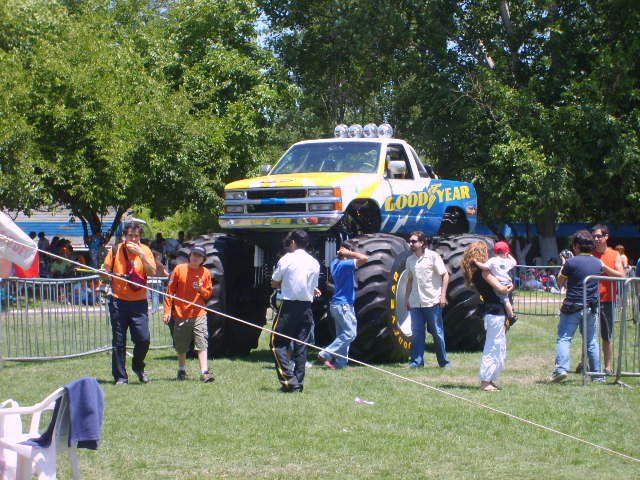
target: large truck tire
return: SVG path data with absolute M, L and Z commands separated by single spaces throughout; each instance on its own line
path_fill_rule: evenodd
M 488 237 L 469 234 L 433 238 L 431 248 L 439 253 L 447 266 L 450 275 L 447 293 L 447 305 L 444 311 L 444 325 L 447 351 L 477 351 L 483 348 L 486 334 L 482 317 L 478 308 L 481 302 L 478 292 L 465 284 L 463 272 L 460 264 L 464 252 L 469 245 L 479 240 L 484 241 L 488 246 L 491 253 L 493 246 L 493 240 Z
M 400 324 L 403 319 L 398 317 L 397 310 L 396 289 L 406 258 L 410 252 L 404 239 L 393 235 L 378 233 L 380 234 L 368 234 L 352 239 L 358 251 L 368 255 L 369 261 L 356 270 L 357 285 L 355 307 L 358 322 L 357 336 L 350 348 L 350 356 L 358 360 L 370 363 L 377 362 L 393 362 L 407 360 L 410 344 L 410 338 L 401 331 Z
M 253 265 L 253 246 L 234 235 L 220 234 L 212 234 L 199 237 L 179 250 L 177 260 L 179 264 L 188 261 L 188 256 L 191 246 L 202 246 L 207 254 L 204 266 L 210 270 L 213 280 L 213 293 L 207 304 L 208 308 L 251 323 L 261 327 L 266 323 L 267 293 L 264 288 L 252 288 L 254 276 Z M 243 356 L 249 355 L 250 350 L 257 347 L 261 330 L 257 328 L 219 314 L 207 312 L 209 341 L 208 358 Z

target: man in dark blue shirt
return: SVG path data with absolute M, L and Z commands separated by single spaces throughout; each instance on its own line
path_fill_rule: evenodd
M 589 282 L 586 287 L 586 305 L 583 293 L 583 282 L 586 277 L 592 275 L 603 275 L 603 263 L 591 254 L 595 244 L 593 236 L 588 230 L 581 230 L 575 233 L 572 243 L 572 249 L 575 256 L 563 261 L 563 265 L 558 278 L 560 288 L 566 284 L 567 290 L 561 309 L 557 335 L 555 369 L 548 381 L 553 382 L 560 382 L 567 378 L 570 367 L 570 348 L 572 339 L 578 327 L 585 338 L 590 370 L 592 372 L 600 372 L 599 346 L 596 332 L 597 320 L 598 285 L 596 281 Z M 587 330 L 586 335 L 582 330 L 583 310 L 586 310 Z M 602 382 L 605 378 L 596 375 L 592 380 Z
M 347 366 L 347 359 L 350 345 L 356 337 L 357 331 L 357 321 L 354 308 L 356 283 L 355 272 L 356 268 L 364 264 L 369 259 L 365 254 L 355 251 L 353 245 L 347 240 L 337 252 L 338 256 L 331 264 L 331 273 L 335 286 L 335 290 L 330 305 L 330 311 L 335 323 L 336 339 L 318 354 L 319 359 L 329 369 L 343 368 Z

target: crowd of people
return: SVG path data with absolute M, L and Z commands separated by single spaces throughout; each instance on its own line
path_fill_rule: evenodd
M 494 245 L 492 258 L 484 241 L 473 242 L 465 251 L 461 263 L 466 283 L 477 290 L 482 301 L 481 310 L 486 332 L 486 339 L 480 362 L 479 380 L 482 391 L 499 391 L 498 381 L 506 362 L 507 348 L 507 331 L 518 320 L 510 294 L 515 287 L 539 289 L 565 294 L 560 312 L 557 332 L 555 367 L 548 381 L 561 382 L 570 372 L 570 348 L 573 337 L 578 329 L 585 335 L 590 371 L 595 382 L 605 381 L 601 374 L 612 374 L 615 285 L 611 281 L 591 282 L 587 287 L 587 303 L 583 305 L 583 280 L 590 275 L 623 277 L 629 273 L 629 261 L 621 244 L 613 248 L 608 246 L 609 231 L 606 225 L 598 224 L 591 231 L 581 230 L 573 236 L 570 250 L 561 252 L 559 274 L 544 272 L 512 278 L 511 271 L 516 265 L 507 243 L 501 240 Z M 112 374 L 116 385 L 128 384 L 125 349 L 128 330 L 134 344 L 132 368 L 141 383 L 148 383 L 149 376 L 145 368 L 145 358 L 150 345 L 148 293 L 144 287 L 149 277 L 170 275 L 163 308 L 163 320 L 171 328 L 178 359 L 177 380 L 186 380 L 186 353 L 193 348 L 198 356 L 201 382 L 214 381 L 207 362 L 208 337 L 205 305 L 213 292 L 213 281 L 209 272 L 203 265 L 206 254 L 202 247 L 192 247 L 187 262 L 168 272 L 167 265 L 185 240 L 182 231 L 178 240 L 166 239 L 159 232 L 152 242 L 143 242 L 140 224 L 125 224 L 122 241 L 106 250 L 102 269 L 112 275 L 109 311 L 112 327 Z M 281 392 L 303 392 L 309 345 L 313 343 L 313 320 L 312 303 L 320 294 L 318 283 L 320 264 L 308 251 L 310 235 L 302 229 L 289 232 L 284 241 L 285 252 L 274 269 L 271 284 L 282 301 L 275 318 L 270 343 Z M 441 256 L 428 248 L 428 240 L 424 232 L 414 231 L 407 238 L 411 252 L 406 261 L 406 307 L 411 319 L 412 343 L 408 368 L 424 368 L 426 332 L 432 336 L 437 365 L 442 368 L 453 367 L 447 356 L 442 310 L 446 307 L 449 272 Z M 336 327 L 336 338 L 317 355 L 321 364 L 332 370 L 346 368 L 349 360 L 349 348 L 357 334 L 357 321 L 355 309 L 356 269 L 368 261 L 368 255 L 358 252 L 352 242 L 344 241 L 329 269 L 335 288 L 329 310 Z M 68 258 L 74 253 L 70 241 L 56 237 L 50 242 L 42 231 L 38 236 L 38 248 Z M 87 282 L 80 281 L 73 291 L 78 304 L 95 302 L 95 294 Z M 599 323 L 605 368 L 600 366 L 600 349 L 596 327 Z M 56 276 L 55 262 L 51 262 L 43 270 Z M 583 310 L 587 312 L 587 332 L 582 332 Z

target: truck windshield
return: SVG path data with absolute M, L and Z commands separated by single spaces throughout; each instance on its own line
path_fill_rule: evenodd
M 324 142 L 295 145 L 287 151 L 271 172 L 271 174 L 309 173 L 314 172 L 339 172 L 376 173 L 379 159 L 380 144 L 372 142 Z

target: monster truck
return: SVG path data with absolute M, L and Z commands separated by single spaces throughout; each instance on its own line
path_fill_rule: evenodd
M 441 254 L 451 274 L 445 318 L 445 331 L 448 349 L 479 349 L 484 341 L 484 329 L 476 309 L 479 299 L 475 292 L 465 286 L 459 262 L 465 247 L 480 237 L 471 234 L 476 224 L 477 202 L 474 186 L 469 183 L 438 179 L 430 165 L 424 165 L 413 148 L 405 141 L 393 138 L 391 126 L 369 124 L 364 130 L 358 126 L 336 128 L 336 138 L 302 141 L 291 146 L 273 168 L 265 167 L 263 176 L 235 181 L 225 186 L 224 214 L 218 219 L 224 232 L 200 237 L 194 242 L 205 248 L 208 256 L 205 264 L 212 270 L 215 286 L 209 306 L 220 313 L 209 316 L 210 354 L 217 356 L 247 355 L 257 344 L 260 330 L 254 327 L 265 325 L 270 293 L 270 275 L 281 254 L 283 237 L 292 229 L 306 229 L 312 236 L 311 252 L 321 263 L 320 288 L 323 294 L 314 304 L 317 344 L 327 344 L 333 337 L 333 323 L 326 314 L 333 287 L 326 271 L 342 241 L 350 238 L 370 260 L 357 271 L 356 311 L 358 320 L 357 338 L 351 347 L 351 356 L 363 361 L 399 361 L 407 358 L 411 343 L 410 321 L 405 305 L 405 262 L 410 253 L 406 239 L 411 231 L 420 230 L 434 237 L 431 246 Z

